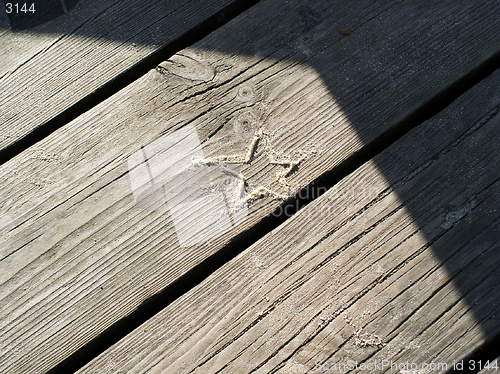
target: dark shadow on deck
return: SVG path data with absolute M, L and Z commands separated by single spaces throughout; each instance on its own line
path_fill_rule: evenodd
M 419 48 L 420 42 L 426 35 L 412 35 L 412 31 L 404 28 L 409 17 L 426 17 L 435 12 L 455 12 L 470 6 L 469 18 L 482 16 L 469 1 L 447 1 L 430 8 L 416 4 L 401 5 L 397 19 L 390 19 L 395 15 L 379 13 L 377 22 L 366 23 L 368 30 L 372 28 L 370 35 L 360 35 L 349 26 L 357 24 L 357 12 L 362 13 L 355 5 L 334 15 L 325 15 L 323 9 L 326 5 L 319 1 L 305 0 L 298 6 L 289 5 L 290 22 L 286 22 L 288 34 L 277 38 L 274 46 L 263 40 L 253 40 L 237 49 L 228 46 L 222 42 L 208 47 L 224 53 L 254 56 L 258 52 L 265 56 L 279 49 L 282 56 L 291 55 L 296 61 L 312 66 L 321 76 L 333 96 L 342 108 L 360 138 L 366 145 L 364 149 L 315 182 L 315 186 L 331 186 L 409 131 L 442 110 L 460 95 L 482 80 L 500 66 L 500 54 L 496 54 L 485 63 L 408 115 L 403 112 L 404 107 L 395 105 L 385 115 L 386 120 L 381 122 L 373 116 L 384 103 L 382 96 L 373 95 L 358 97 L 353 93 L 344 91 L 346 79 L 359 82 L 358 92 L 364 93 L 374 89 L 381 91 L 392 91 L 411 100 L 418 100 L 411 95 L 414 84 L 434 86 L 442 77 L 454 75 L 450 68 L 460 57 L 460 46 L 450 41 L 448 50 L 426 50 L 424 56 Z M 500 301 L 500 288 L 494 286 L 499 277 L 500 261 L 499 200 L 495 200 L 494 206 L 485 206 L 487 196 L 471 196 L 471 201 L 455 202 L 452 195 L 469 190 L 482 170 L 476 170 L 476 164 L 485 155 L 499 153 L 498 147 L 492 147 L 484 138 L 484 144 L 477 144 L 475 149 L 468 149 L 466 157 L 449 166 L 455 178 L 436 181 L 431 189 L 423 179 L 396 191 L 424 235 L 429 238 L 435 255 L 439 258 L 488 339 L 492 341 L 498 334 L 500 326 L 490 314 L 492 303 Z M 84 349 L 78 352 L 54 370 L 60 372 L 65 365 L 73 370 L 90 359 L 194 286 L 237 254 L 284 221 L 286 217 L 268 217 L 248 232 L 240 235 L 233 244 L 208 260 L 157 296 L 145 303 L 143 309 L 135 312 L 125 321 L 119 322 Z M 393 75 L 405 74 L 409 79 L 402 85 L 397 79 L 378 80 L 378 74 L 384 67 L 375 66 L 373 56 L 398 46 L 386 39 L 391 32 L 383 33 L 377 23 L 398 30 L 415 44 L 411 54 L 400 59 L 393 68 Z M 145 62 L 136 73 L 141 75 L 174 52 L 191 44 L 200 36 L 201 28 L 186 39 L 157 53 Z M 464 235 L 464 242 L 471 240 L 464 255 L 460 241 L 454 241 L 452 246 L 446 238 L 446 231 L 459 224 L 464 232 L 482 232 L 477 226 L 486 226 L 491 221 L 491 230 L 474 238 Z M 343 51 L 356 43 L 356 38 L 369 37 L 381 46 L 379 50 L 359 50 L 355 58 L 345 62 Z M 62 19 L 71 15 L 71 11 L 66 15 L 30 29 L 31 32 L 51 33 L 68 32 L 72 27 Z M 101 36 L 93 22 L 75 31 L 85 36 L 97 38 L 110 38 L 127 41 L 127 35 L 122 39 L 111 32 Z M 133 2 L 124 2 L 124 8 L 115 7 L 106 11 L 95 22 L 113 18 L 122 19 L 121 13 L 132 11 Z M 486 271 L 476 265 L 476 260 L 466 263 L 456 260 L 462 257 L 478 257 L 483 251 L 493 265 Z M 380 171 L 390 184 L 397 183 L 402 176 L 389 168 L 380 163 Z M 72 118 L 64 115 L 54 127 L 47 127 L 32 139 L 33 144 Z M 443 221 L 429 220 L 428 212 L 433 209 L 440 211 L 443 217 L 460 217 L 448 225 Z M 404 165 L 412 162 L 412 149 L 402 154 L 393 154 L 394 162 Z M 115 81 L 95 102 L 101 101 L 125 85 Z M 352 30 L 350 37 L 337 33 L 327 36 L 320 32 L 328 28 L 336 29 L 345 28 Z M 385 128 L 385 133 L 374 140 L 371 134 L 375 128 Z M 309 57 L 297 52 L 297 41 L 308 51 Z M 478 33 L 478 53 L 487 53 Z M 94 100 L 74 113 L 79 114 L 95 105 Z M 219 15 L 210 21 L 212 27 L 222 23 Z M 465 206 L 470 208 L 463 216 L 453 214 Z M 488 285 L 488 293 L 476 291 L 481 285 Z M 435 200 L 436 190 L 442 190 L 441 199 Z M 422 60 L 428 62 L 427 69 L 421 70 Z M 338 21 L 333 28 L 325 19 Z M 90 2 L 81 0 L 74 9 Z M 139 76 L 129 75 L 127 84 Z M 272 25 L 263 24 L 259 27 L 272 29 Z M 450 62 L 436 65 L 437 60 Z M 475 30 L 462 30 L 473 34 Z M 462 111 L 474 110 L 466 107 Z M 302 205 L 309 201 L 301 200 Z

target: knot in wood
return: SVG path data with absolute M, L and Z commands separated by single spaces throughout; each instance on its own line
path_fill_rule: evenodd
M 198 61 L 192 57 L 179 54 L 175 54 L 170 59 L 159 64 L 157 70 L 162 74 L 166 75 L 171 74 L 193 81 L 205 81 L 203 82 L 211 81 L 215 76 L 215 68 L 205 62 Z

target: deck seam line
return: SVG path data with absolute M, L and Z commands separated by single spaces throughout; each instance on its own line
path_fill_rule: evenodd
M 84 97 L 54 117 L 37 127 L 32 131 L 13 143 L 0 150 L 0 165 L 2 165 L 44 139 L 76 118 L 92 109 L 135 81 L 147 74 L 150 70 L 155 69 L 158 64 L 168 59 L 182 50 L 198 42 L 213 32 L 260 2 L 262 0 L 236 0 L 203 21 L 198 23 L 180 36 L 138 62 L 133 66 L 102 85 L 92 93 Z

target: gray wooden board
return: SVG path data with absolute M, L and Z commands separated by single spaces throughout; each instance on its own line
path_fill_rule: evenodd
M 178 38 L 195 26 L 233 2 L 233 0 L 187 1 L 180 0 L 154 1 L 81 0 L 66 13 L 35 27 L 22 30 L 12 30 L 1 3 L 0 31 L 0 149 L 12 144 L 48 121 L 157 50 Z M 36 1 L 37 12 L 28 17 L 42 17 L 43 5 L 54 8 L 59 1 Z
M 69 355 L 212 254 L 224 247 L 236 235 L 251 227 L 281 204 L 280 195 L 289 195 L 331 169 L 405 117 L 436 94 L 499 50 L 498 2 L 442 2 L 427 8 L 418 1 L 330 2 L 305 2 L 297 1 L 265 1 L 181 53 L 1 167 L 0 237 L 1 243 L 0 301 L 3 311 L 0 322 L 1 371 L 43 372 Z M 146 199 L 137 205 L 131 189 L 128 161 L 141 147 L 156 146 L 158 139 L 190 126 L 195 128 L 207 158 L 236 155 L 245 158 L 251 144 L 256 145 L 249 164 L 237 165 L 246 179 L 245 193 L 275 191 L 250 202 L 247 217 L 218 237 L 207 231 L 202 244 L 181 247 L 172 214 L 155 208 L 156 201 Z M 210 201 L 197 207 L 181 224 L 216 208 Z M 187 196 L 197 180 L 194 176 L 180 191 Z M 341 35 L 339 28 L 351 30 L 350 36 Z M 259 130 L 263 132 L 260 141 L 253 143 Z M 199 219 L 186 227 L 195 227 L 204 221 Z M 295 161 L 301 162 L 286 174 Z
M 445 372 L 480 345 L 500 332 L 499 282 L 500 278 L 500 151 L 497 144 L 500 131 L 500 71 L 470 90 L 437 116 L 412 131 L 347 177 L 295 215 L 80 370 L 80 374 L 110 371 L 124 373 L 330 373 L 344 373 L 358 365 L 356 372 L 425 373 Z

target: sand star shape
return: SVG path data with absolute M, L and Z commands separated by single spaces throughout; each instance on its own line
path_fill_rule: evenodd
M 286 168 L 276 174 L 276 181 L 285 188 L 289 188 L 290 186 L 286 179 L 292 172 L 305 158 L 305 155 L 295 160 L 289 158 L 280 160 L 273 156 L 275 153 L 270 145 L 269 134 L 265 133 L 261 128 L 255 134 L 248 147 L 245 154 L 227 155 L 217 156 L 195 161 L 195 165 L 218 165 L 223 167 L 223 164 L 251 164 L 258 145 L 262 142 L 267 153 L 269 161 L 272 164 L 285 166 Z M 250 203 L 262 197 L 269 197 L 283 201 L 289 198 L 289 194 L 281 194 L 273 190 L 267 188 L 263 186 L 259 186 L 248 193 L 245 197 L 245 202 Z M 240 172 L 239 174 L 224 167 L 225 171 L 238 178 L 242 179 L 245 184 L 246 179 Z

